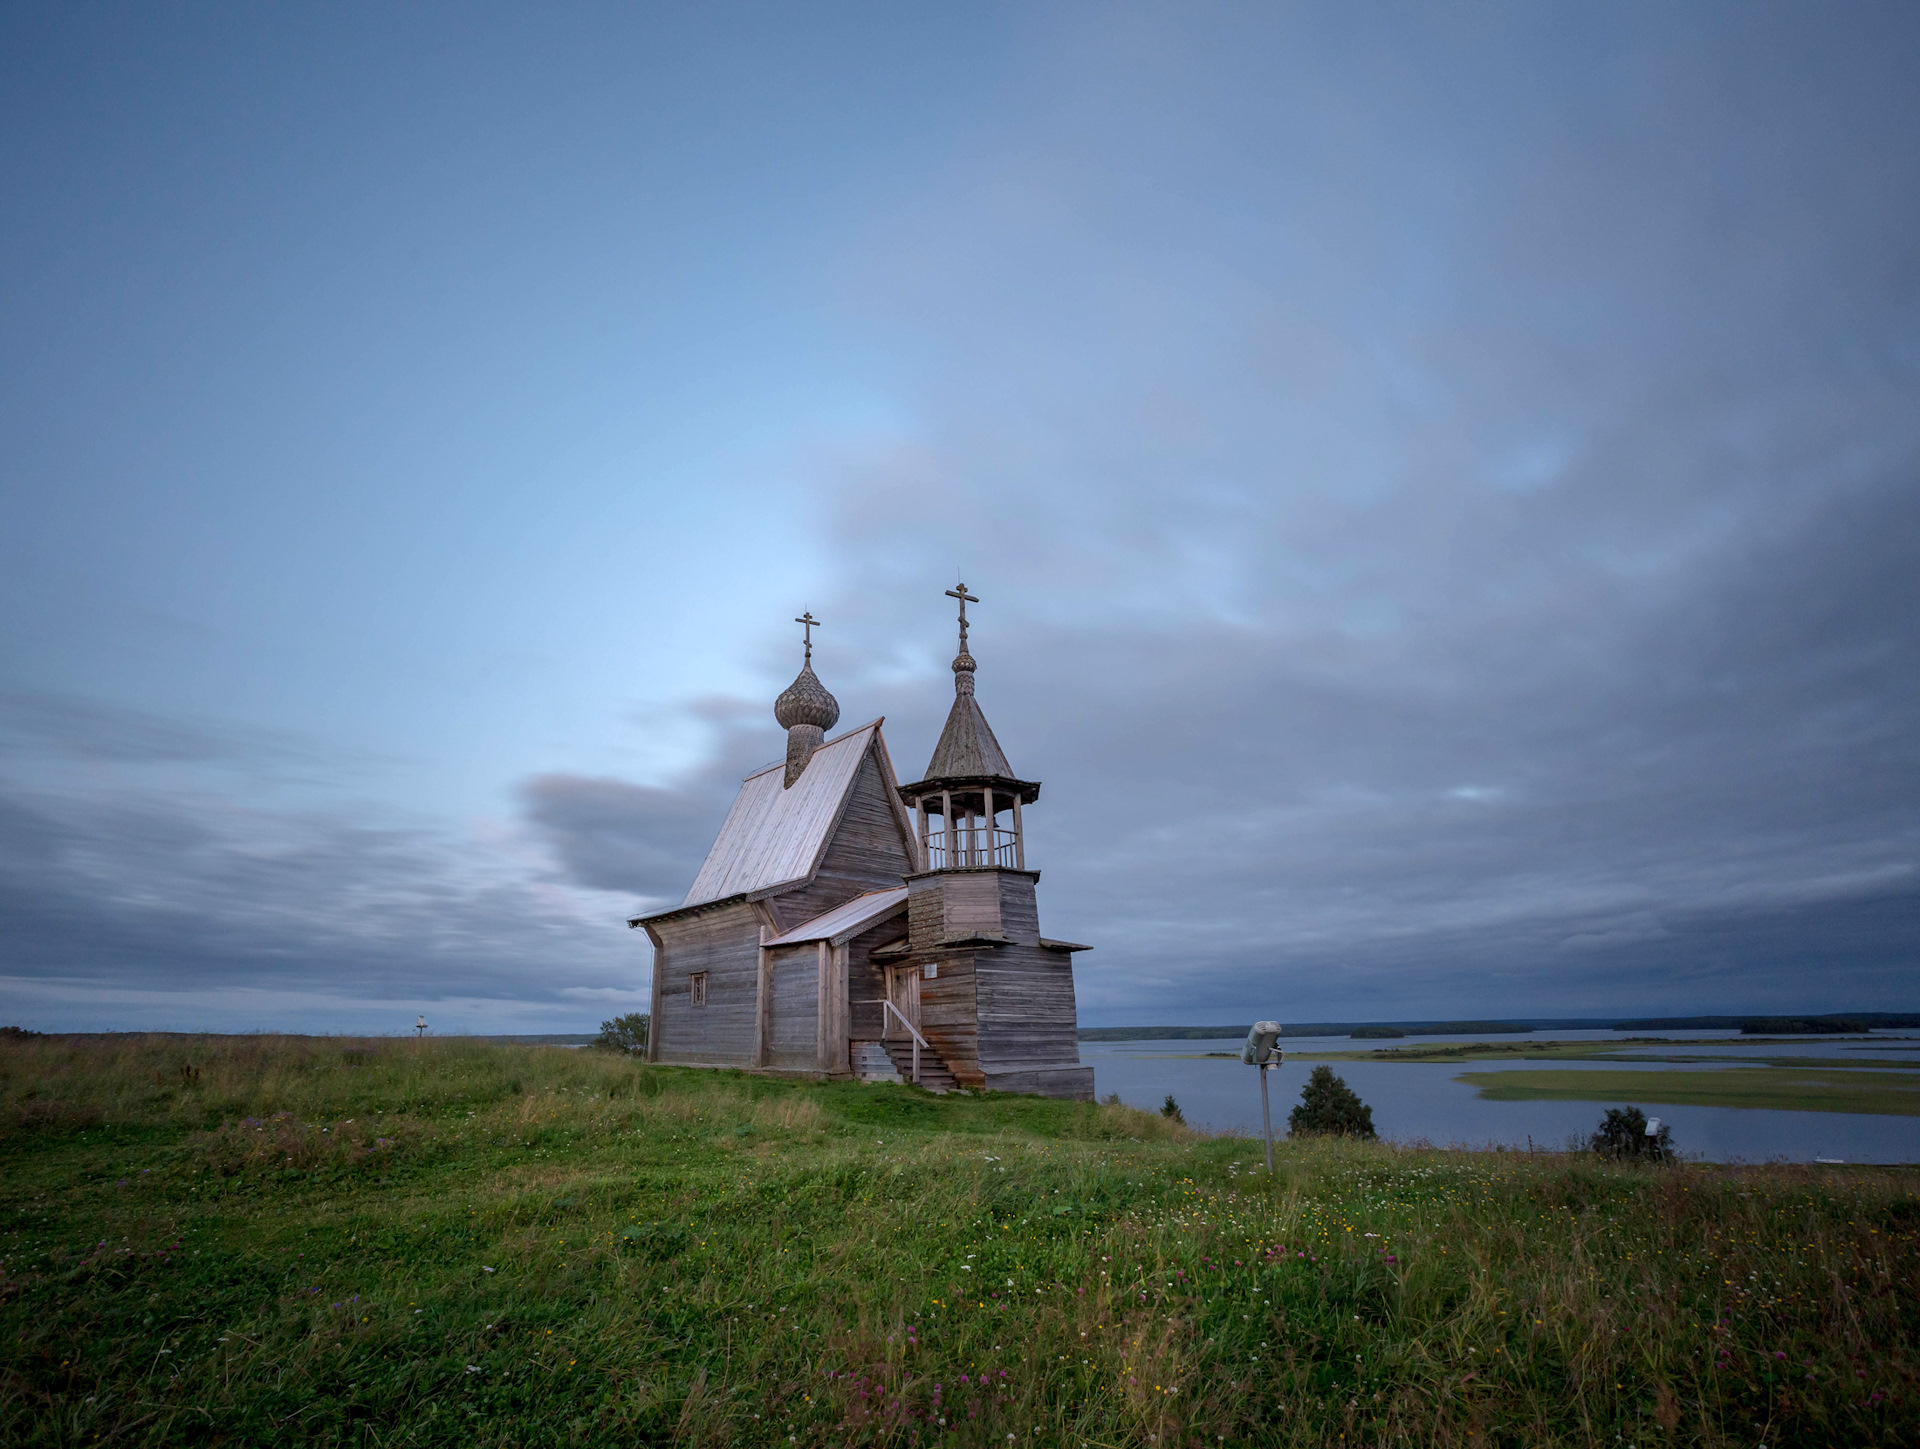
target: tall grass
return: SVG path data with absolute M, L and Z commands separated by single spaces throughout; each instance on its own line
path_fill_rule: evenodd
M 1269 1179 L 1256 1146 L 1120 1107 L 791 1082 L 659 1068 L 600 1053 L 466 1043 L 280 1038 L 93 1038 L 0 1043 L 0 1438 L 10 1444 L 233 1442 L 952 1444 L 1905 1444 L 1918 1442 L 1920 1174 L 1905 1170 L 1628 1168 L 1567 1156 L 1449 1153 L 1330 1141 L 1285 1144 Z

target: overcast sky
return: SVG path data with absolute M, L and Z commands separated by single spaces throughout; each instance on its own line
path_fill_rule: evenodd
M 798 612 L 821 616 L 815 665 L 852 726 L 880 714 L 903 779 L 920 774 L 951 698 L 952 582 L 972 585 L 980 699 L 1016 769 L 1046 786 L 1027 819 L 1046 932 L 1096 945 L 1075 966 L 1083 1024 L 1920 1008 L 1920 21 L 1913 6 L 1137 6 L 8 7 L 0 16 L 0 1019 L 36 1027 L 339 1030 L 580 1030 L 646 1001 L 650 953 L 622 917 L 681 898 L 742 774 L 783 753 L 770 704 L 799 666 Z

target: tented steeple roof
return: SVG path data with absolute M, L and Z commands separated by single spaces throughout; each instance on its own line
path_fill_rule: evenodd
M 1013 778 L 1013 771 L 973 694 L 969 692 L 957 696 L 925 774 L 928 779 L 987 776 Z
M 967 592 L 964 582 L 948 595 L 960 599 L 959 650 L 952 664 L 955 682 L 955 700 L 923 780 L 901 787 L 902 797 L 910 802 L 946 790 L 1002 791 L 1019 793 L 1022 803 L 1031 804 L 1038 800 L 1039 783 L 1020 780 L 1015 774 L 975 698 L 976 662 L 968 648 L 965 604 L 979 601 Z

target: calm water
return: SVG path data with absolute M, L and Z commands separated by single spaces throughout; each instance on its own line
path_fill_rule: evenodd
M 1686 1106 L 1640 1102 L 1502 1102 L 1480 1099 L 1476 1088 L 1453 1079 L 1462 1073 L 1511 1069 L 1660 1071 L 1658 1064 L 1494 1060 L 1438 1064 L 1350 1062 L 1330 1064 L 1370 1107 L 1381 1138 L 1396 1141 L 1424 1140 L 1440 1145 L 1562 1146 L 1591 1132 L 1608 1106 L 1634 1105 L 1672 1125 L 1674 1145 L 1685 1155 L 1713 1161 L 1829 1158 L 1851 1162 L 1920 1163 L 1920 1118 Z M 1082 1042 L 1082 1061 L 1095 1069 L 1097 1094 L 1118 1093 L 1127 1104 L 1156 1111 L 1171 1092 L 1191 1124 L 1258 1133 L 1261 1122 L 1259 1072 L 1238 1062 L 1239 1039 L 1216 1041 Z M 1726 1032 L 1673 1033 L 1673 1046 L 1644 1049 L 1733 1056 L 1869 1056 L 1920 1061 L 1920 1043 L 1894 1033 L 1872 1042 L 1809 1039 L 1696 1049 L 1687 1038 L 1726 1037 Z M 1462 1036 L 1371 1042 L 1337 1038 L 1285 1038 L 1288 1060 L 1268 1075 L 1276 1137 L 1285 1135 L 1285 1121 L 1315 1063 L 1292 1060 L 1292 1053 L 1475 1040 L 1518 1042 L 1527 1038 Z M 1620 1040 L 1622 1035 L 1601 1030 L 1540 1033 L 1536 1040 Z M 1233 1059 L 1195 1059 L 1189 1054 L 1231 1050 Z

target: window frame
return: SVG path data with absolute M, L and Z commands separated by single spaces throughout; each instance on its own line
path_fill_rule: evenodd
M 689 993 L 691 1006 L 697 1008 L 705 1008 L 708 1000 L 708 972 L 702 971 L 689 974 Z

